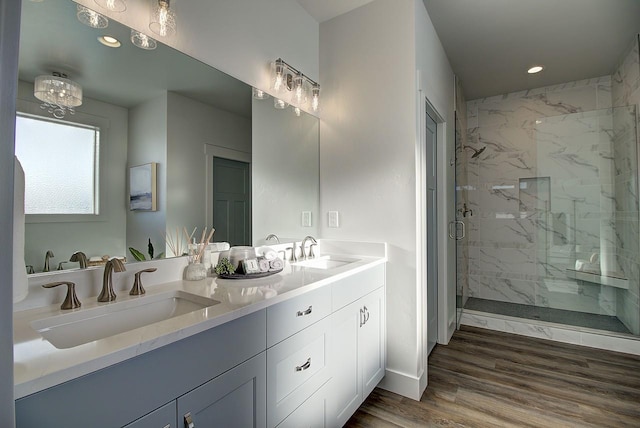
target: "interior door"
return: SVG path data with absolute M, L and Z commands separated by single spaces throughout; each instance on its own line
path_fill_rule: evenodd
M 249 164 L 247 163 L 223 158 L 213 157 L 213 225 L 215 232 L 216 241 L 224 241 L 229 242 L 231 246 L 238 245 L 251 245 L 251 191 Z
M 437 193 L 437 125 L 434 119 L 427 113 L 426 128 L 426 141 L 427 211 L 427 317 L 427 349 L 429 355 L 436 345 L 438 336 L 438 238 Z

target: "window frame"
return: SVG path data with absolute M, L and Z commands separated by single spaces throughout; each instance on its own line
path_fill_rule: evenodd
M 65 122 L 72 126 L 80 126 L 97 128 L 99 137 L 96 146 L 94 161 L 97 172 L 94 176 L 94 194 L 95 214 L 25 214 L 25 223 L 62 223 L 95 222 L 107 221 L 104 208 L 106 201 L 107 185 L 104 172 L 105 147 L 108 136 L 109 122 L 106 118 L 79 112 L 61 119 L 55 119 L 44 110 L 40 108 L 40 104 L 33 102 L 18 99 L 16 106 L 16 116 L 28 117 L 45 120 L 49 122 Z

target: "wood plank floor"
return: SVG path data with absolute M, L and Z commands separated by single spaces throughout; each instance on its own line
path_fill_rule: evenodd
M 436 346 L 429 359 L 428 387 L 419 402 L 379 389 L 375 390 L 346 425 L 346 427 L 591 427 L 640 427 L 640 356 L 612 352 L 464 326 L 453 337 L 448 346 Z

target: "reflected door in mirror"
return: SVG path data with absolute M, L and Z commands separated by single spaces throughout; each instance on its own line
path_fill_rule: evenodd
M 213 162 L 213 225 L 215 229 L 216 241 L 225 241 L 233 245 L 251 245 L 251 204 L 249 163 L 214 157 Z

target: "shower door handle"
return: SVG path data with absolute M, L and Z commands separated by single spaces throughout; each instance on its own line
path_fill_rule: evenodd
M 466 234 L 466 227 L 464 221 L 450 221 L 449 224 L 449 239 L 461 240 L 465 238 Z M 462 232 L 458 235 L 458 231 Z

